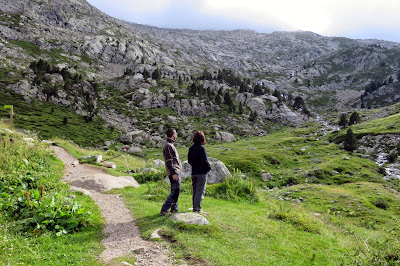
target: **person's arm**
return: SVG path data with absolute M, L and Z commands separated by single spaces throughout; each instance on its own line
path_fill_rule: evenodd
M 203 146 L 202 149 L 203 147 L 202 151 L 203 149 L 203 154 L 202 158 L 203 164 L 206 168 L 208 173 L 211 169 L 210 162 L 209 164 L 207 153 L 205 148 Z
M 188 163 L 192 166 L 193 161 L 191 149 L 189 147 L 188 156 Z
M 165 155 L 165 162 L 166 166 L 169 170 L 172 176 L 177 174 L 173 166 L 173 161 L 176 156 L 174 151 L 172 147 L 170 146 L 166 146 L 165 149 L 164 153 Z

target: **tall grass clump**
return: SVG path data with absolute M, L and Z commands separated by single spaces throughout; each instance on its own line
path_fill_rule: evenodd
M 61 161 L 57 160 L 49 149 L 37 140 L 24 138 L 18 134 L 5 131 L 0 131 L 0 204 L 1 218 L 8 222 L 18 230 L 37 234 L 48 231 L 56 232 L 57 235 L 66 234 L 74 232 L 81 228 L 91 224 L 89 216 L 91 213 L 69 197 L 67 190 L 67 185 L 61 182 L 63 167 Z
M 254 202 L 258 202 L 259 200 L 257 193 L 257 188 L 255 184 L 252 180 L 243 179 L 240 170 L 235 170 L 232 176 L 224 179 L 222 183 L 219 184 L 209 185 L 206 191 L 207 196 L 224 199 L 233 200 L 244 200 Z
M 270 208 L 268 214 L 268 218 L 285 222 L 300 229 L 304 231 L 309 232 L 319 233 L 319 227 L 316 221 L 312 219 L 305 214 L 289 205 L 285 203 L 278 202 L 274 202 Z

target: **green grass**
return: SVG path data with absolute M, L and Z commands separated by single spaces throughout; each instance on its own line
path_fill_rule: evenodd
M 216 199 L 206 196 L 203 202 L 203 208 L 208 214 L 207 219 L 212 223 L 210 227 L 188 226 L 157 215 L 165 198 L 147 196 L 155 191 L 146 186 L 136 189 L 128 188 L 116 191 L 124 196 L 126 203 L 132 211 L 144 237 L 148 237 L 157 228 L 163 228 L 162 233 L 172 241 L 176 258 L 188 258 L 194 261 L 204 261 L 213 265 L 339 265 L 343 263 L 347 265 L 356 263 L 367 264 L 372 261 L 386 262 L 386 258 L 400 250 L 398 233 L 396 228 L 400 227 L 399 210 L 400 202 L 393 192 L 388 191 L 381 184 L 365 183 L 338 186 L 300 185 L 291 188 L 293 198 L 301 196 L 307 198 L 305 202 L 297 203 L 290 201 L 277 201 L 276 192 L 259 192 L 261 200 L 257 203 Z M 179 200 L 181 212 L 186 212 L 191 206 L 190 191 L 184 191 Z M 388 210 L 381 210 L 369 202 L 377 197 L 381 197 L 388 201 L 390 206 Z M 330 210 L 333 204 L 337 209 L 336 213 Z M 349 201 L 358 202 L 349 208 Z M 389 245 L 385 247 L 380 246 L 385 240 Z M 335 204 L 328 203 L 333 199 L 338 200 Z M 285 189 L 278 192 L 284 193 L 290 190 Z M 358 203 L 362 211 L 357 211 Z M 368 225 L 372 220 L 374 227 Z M 150 188 L 158 185 L 150 184 Z
M 353 125 L 351 127 L 353 131 L 357 138 L 361 138 L 362 136 L 369 135 L 392 134 L 400 134 L 400 113 L 396 113 L 391 115 L 380 118 L 367 121 L 362 121 L 361 123 Z M 347 131 L 347 129 L 343 129 L 330 133 L 328 136 L 329 140 L 338 143 L 343 141 Z M 393 111 L 398 112 L 398 105 L 393 105 Z
M 400 132 L 400 113 L 398 113 L 389 116 L 377 119 L 372 120 L 367 122 L 363 122 L 359 124 L 352 126 L 353 131 L 357 134 L 394 134 L 392 133 L 399 134 Z

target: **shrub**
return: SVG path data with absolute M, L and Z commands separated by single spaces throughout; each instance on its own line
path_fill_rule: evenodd
M 215 198 L 219 198 L 231 200 L 246 200 L 256 202 L 259 200 L 257 194 L 256 186 L 253 182 L 248 180 L 244 180 L 241 176 L 241 171 L 235 171 L 232 177 L 225 178 L 222 183 L 218 184 L 210 185 L 206 191 L 207 195 Z
M 167 176 L 165 168 L 160 168 L 158 169 L 151 169 L 150 171 L 146 172 L 135 173 L 133 176 L 137 182 L 142 183 L 152 182 L 156 182 L 162 180 Z
M 395 152 L 391 152 L 388 156 L 387 158 L 390 163 L 392 163 L 396 162 L 397 158 L 397 154 Z
M 22 140 L 21 136 L 14 134 L 0 136 L 0 210 L 5 220 L 14 225 L 17 230 L 38 233 L 45 231 L 54 231 L 58 235 L 70 233 L 92 223 L 89 218 L 90 213 L 84 208 L 68 197 L 67 185 L 61 182 L 60 177 L 62 173 L 62 169 L 61 165 L 49 151 L 39 143 L 32 143 L 28 145 Z
M 381 199 L 378 199 L 375 201 L 371 203 L 376 206 L 378 208 L 385 210 L 390 207 L 389 206 L 389 205 L 385 200 Z

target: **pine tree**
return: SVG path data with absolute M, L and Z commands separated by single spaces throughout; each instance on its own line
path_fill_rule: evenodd
M 249 120 L 254 122 L 256 120 L 257 116 L 257 115 L 256 111 L 252 112 L 252 110 L 249 117 Z
M 243 106 L 241 102 L 240 101 L 239 106 L 238 113 L 241 114 L 245 113 L 244 112 Z
M 219 91 L 218 89 L 218 95 L 222 96 L 223 94 L 223 87 L 220 87 Z
M 340 119 L 338 125 L 343 128 L 343 129 L 347 127 L 347 115 L 343 113 L 340 117 Z
M 144 79 L 150 78 L 150 74 L 148 70 L 146 69 L 143 70 L 143 75 Z
M 350 127 L 347 131 L 344 142 L 344 149 L 351 152 L 355 150 L 357 148 L 356 139 L 356 138 L 351 128 Z
M 179 76 L 178 82 L 178 86 L 182 86 L 183 84 L 183 79 L 182 81 L 181 76 Z
M 152 74 L 152 79 L 156 80 L 160 80 L 161 76 L 161 73 L 159 69 L 158 68 L 154 70 Z
M 195 96 L 197 95 L 198 89 L 195 83 L 192 83 L 190 87 L 190 93 Z
M 360 117 L 359 113 L 355 111 L 355 112 L 352 113 L 349 120 L 349 125 L 352 125 L 360 122 Z
M 229 92 L 226 92 L 224 96 L 224 103 L 228 105 L 229 106 L 231 106 L 233 103 L 231 96 Z
M 305 104 L 304 100 L 301 96 L 297 96 L 294 101 L 293 108 L 296 109 L 301 109 L 303 108 Z
M 216 94 L 215 99 L 215 103 L 218 105 L 222 104 L 221 103 L 221 96 L 218 94 Z

